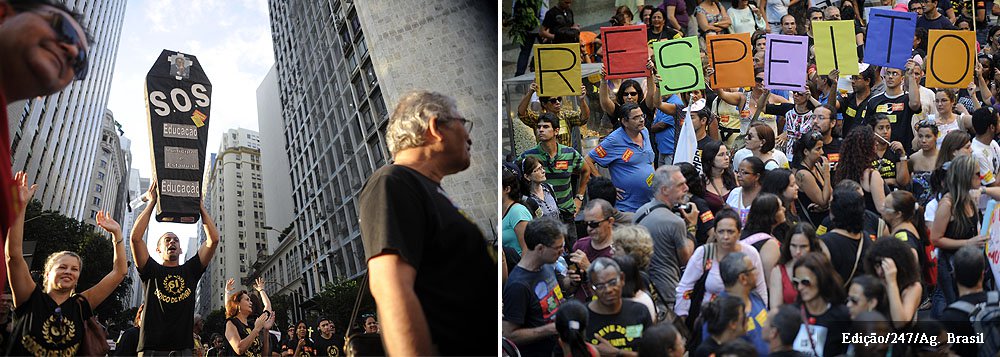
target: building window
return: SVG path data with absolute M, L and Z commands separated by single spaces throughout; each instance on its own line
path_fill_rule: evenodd
M 100 167 L 107 167 L 107 161 L 102 159 L 100 163 Z
M 97 211 L 93 210 L 91 212 L 90 218 L 92 219 L 96 219 Z
M 98 177 L 98 179 L 103 181 L 105 177 L 105 174 L 102 172 L 98 172 L 97 179 Z
M 95 189 L 96 192 L 102 192 L 103 186 L 100 184 L 96 184 Z
M 101 200 L 100 198 L 95 196 L 94 198 L 93 196 L 93 204 L 96 205 L 100 205 Z

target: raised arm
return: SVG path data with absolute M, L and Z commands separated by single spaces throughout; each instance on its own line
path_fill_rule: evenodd
M 529 89 L 519 103 L 517 108 L 517 112 L 520 118 L 527 114 L 528 106 L 529 106 L 532 95 L 536 92 L 538 87 L 536 83 L 532 82 L 529 87 Z
M 147 204 L 137 219 L 133 226 L 130 236 L 130 246 L 137 271 L 142 272 L 149 257 L 148 249 L 145 241 L 143 237 L 146 233 L 152 212 L 156 205 L 158 197 L 157 192 L 157 180 L 154 178 L 146 194 L 147 200 Z
M 255 282 L 254 289 L 257 290 L 263 303 L 263 311 L 272 311 L 272 306 L 268 296 L 265 291 L 265 282 L 263 277 L 258 277 Z
M 202 204 L 200 208 L 203 225 L 207 238 L 204 244 L 199 249 L 198 254 L 203 267 L 207 267 L 211 261 L 219 245 L 220 239 L 220 234 L 210 215 L 208 213 L 203 204 Z
M 615 105 L 609 96 L 610 92 L 610 89 L 608 85 L 608 81 L 604 78 L 606 73 L 603 67 L 600 71 L 601 78 L 601 82 L 598 88 L 598 95 L 601 108 L 604 112 L 610 116 L 614 117 Z
M 746 96 L 739 92 L 731 91 L 727 89 L 718 88 L 714 90 L 718 97 L 728 104 L 741 108 L 742 108 L 745 100 L 746 100 Z
M 650 55 L 646 65 L 648 73 L 646 80 L 646 88 L 644 100 L 648 108 L 657 108 L 661 105 L 662 101 L 658 84 L 658 78 L 655 71 L 654 60 L 654 56 Z
M 96 214 L 97 224 L 106 231 L 112 234 L 112 241 L 114 250 L 113 261 L 113 268 L 104 278 L 91 288 L 81 293 L 89 303 L 92 309 L 96 309 L 115 289 L 122 281 L 127 273 L 128 266 L 124 248 L 123 235 L 120 224 L 113 219 L 110 214 L 102 210 Z
M 23 256 L 22 246 L 26 207 L 37 188 L 35 184 L 28 187 L 26 181 L 26 174 L 22 172 L 17 172 L 14 178 L 17 188 L 17 193 L 15 212 L 16 217 L 8 231 L 5 247 L 7 275 L 12 292 L 12 300 L 15 307 L 28 300 L 36 286 L 30 274 L 28 266 Z
M 919 84 L 913 74 L 913 67 L 917 64 L 911 59 L 907 61 L 905 77 L 906 75 L 910 92 L 908 105 L 911 110 L 915 112 L 920 112 L 922 107 L 919 88 L 920 88 Z

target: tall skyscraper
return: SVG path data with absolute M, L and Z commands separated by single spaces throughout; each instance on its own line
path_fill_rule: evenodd
M 260 155 L 260 138 L 257 132 L 241 128 L 227 130 L 223 137 L 211 171 L 205 171 L 204 192 L 211 192 L 211 205 L 206 201 L 207 207 L 221 234 L 221 244 L 208 268 L 211 272 L 210 278 L 201 280 L 211 282 L 211 289 L 219 289 L 208 302 L 209 311 L 222 307 L 225 281 L 230 278 L 235 278 L 238 282 L 249 273 L 252 265 L 257 259 L 268 251 L 267 240 L 263 229 L 265 218 Z M 248 288 L 248 284 L 240 284 Z
M 267 219 L 267 226 L 272 228 L 266 231 L 270 250 L 266 253 L 272 254 L 277 245 L 280 232 L 293 222 L 293 202 L 287 198 L 292 195 L 289 162 L 285 151 L 287 144 L 284 133 L 285 126 L 283 122 L 276 66 L 272 66 L 257 90 L 258 125 L 261 137 L 261 160 L 263 168 L 263 191 L 267 204 L 265 208 Z
M 123 133 L 120 125 L 114 118 L 111 110 L 105 110 L 102 122 L 102 127 L 98 150 L 95 157 L 95 164 L 92 169 L 92 184 L 89 188 L 87 204 L 88 213 L 83 222 L 96 226 L 96 216 L 99 211 L 103 210 L 107 212 L 118 222 L 122 222 L 127 201 L 129 172 L 131 168 L 131 155 L 129 150 L 130 142 L 127 138 L 122 137 Z
M 40 185 L 35 198 L 41 201 L 44 209 L 58 211 L 64 215 L 80 220 L 89 218 L 93 196 L 88 194 L 93 186 L 92 174 L 97 154 L 100 149 L 101 129 L 109 94 L 125 12 L 126 0 L 63 0 L 69 9 L 83 13 L 84 25 L 94 38 L 88 51 L 89 72 L 85 80 L 73 82 L 61 92 L 46 97 L 11 103 L 7 106 L 14 171 L 26 171 L 29 181 Z
M 283 269 L 296 270 L 303 277 L 304 297 L 308 300 L 336 278 L 355 278 L 366 270 L 365 254 L 360 238 L 357 196 L 365 181 L 374 171 L 389 161 L 385 136 L 390 104 L 410 90 L 427 89 L 444 93 L 455 98 L 462 113 L 476 124 L 471 136 L 473 143 L 472 168 L 443 182 L 444 189 L 489 236 L 496 213 L 496 47 L 487 43 L 496 43 L 496 7 L 474 1 L 453 1 L 437 0 L 410 2 L 322 0 L 294 2 L 271 0 L 269 4 L 285 145 L 291 181 L 292 211 L 299 264 Z M 494 20 L 493 26 L 481 22 Z
M 139 278 L 137 270 L 133 268 L 133 259 L 130 239 L 133 226 L 139 215 L 145 207 L 147 203 L 142 201 L 142 197 L 149 188 L 150 179 L 141 177 L 138 169 L 130 169 L 127 181 L 127 196 L 129 198 L 123 219 L 119 221 L 122 227 L 124 237 L 125 249 L 129 264 L 128 275 L 131 281 L 130 292 L 125 304 L 126 307 L 138 307 L 143 301 L 143 297 L 141 289 L 141 282 Z M 148 236 L 148 232 L 143 232 L 143 241 L 145 242 Z

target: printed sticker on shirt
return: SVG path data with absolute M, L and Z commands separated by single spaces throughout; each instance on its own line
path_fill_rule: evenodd
M 876 109 L 876 113 L 887 113 L 891 112 L 890 107 L 891 109 L 891 104 L 883 104 L 876 106 L 875 111 Z
M 635 325 L 626 326 L 625 337 L 630 339 L 641 338 L 643 330 L 643 325 L 639 324 Z
M 992 171 L 986 171 L 988 172 L 984 175 L 983 175 L 981 179 L 982 181 L 991 182 L 994 180 L 994 175 Z
M 714 219 L 714 217 L 713 213 L 709 210 L 705 212 L 700 214 L 700 219 L 702 223 L 707 223 Z
M 768 314 L 766 309 L 762 309 L 754 318 L 754 319 L 757 323 L 757 324 L 762 326 L 764 325 L 768 318 Z M 747 331 L 749 331 L 753 329 L 753 327 L 749 327 Z
M 693 293 L 693 290 L 686 290 L 683 294 L 682 296 L 684 300 L 690 300 Z
M 727 124 L 730 120 L 730 116 L 728 115 L 724 115 L 720 116 L 720 123 L 723 124 Z
M 830 162 L 831 163 L 835 163 L 839 162 L 839 153 L 832 153 L 828 154 L 828 159 Z
M 893 124 L 897 122 L 897 116 L 894 114 L 890 114 L 892 115 L 887 115 L 887 117 L 890 123 Z
M 569 161 L 567 160 L 559 160 L 561 161 L 556 161 L 555 165 L 555 169 L 560 170 L 564 170 L 568 169 L 569 165 Z
M 595 148 L 595 152 L 596 152 L 599 158 L 604 158 L 608 155 L 607 154 L 606 150 L 600 145 Z
M 893 236 L 896 238 L 902 241 L 908 241 L 908 235 L 904 232 L 900 231 L 902 232 L 898 232 Z
M 628 163 L 634 154 L 634 152 L 630 149 L 626 149 L 622 156 L 622 160 Z
M 893 103 L 891 107 L 893 112 L 903 111 L 904 109 L 904 103 Z
M 847 116 L 854 117 L 857 112 L 856 111 L 854 108 L 847 107 L 845 111 L 845 113 Z
M 816 230 L 817 237 L 818 236 L 827 233 L 828 229 L 825 225 L 820 225 Z
M 646 182 L 648 187 L 651 187 L 652 185 L 653 177 L 653 173 L 652 173 L 647 177 Z

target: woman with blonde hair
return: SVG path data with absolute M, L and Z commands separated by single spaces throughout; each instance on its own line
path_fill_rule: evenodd
M 41 285 L 33 281 L 23 254 L 22 246 L 26 207 L 38 185 L 27 186 L 27 174 L 18 171 L 14 178 L 16 185 L 15 218 L 7 233 L 6 250 L 6 267 L 11 289 L 14 309 L 14 320 L 7 355 L 16 356 L 33 355 L 37 356 L 76 355 L 83 341 L 86 327 L 85 321 L 95 315 L 93 310 L 112 294 L 128 271 L 121 227 L 107 212 L 99 211 L 96 217 L 98 225 L 111 234 L 114 253 L 112 270 L 99 282 L 92 287 L 78 294 L 76 292 L 83 263 L 79 255 L 69 251 L 53 252 L 45 261 Z
M 274 315 L 271 310 L 271 303 L 264 290 L 264 278 L 258 278 L 253 287 L 259 294 L 264 306 L 261 314 L 257 317 L 252 326 L 248 325 L 248 319 L 253 311 L 253 304 L 247 291 L 241 290 L 227 297 L 225 309 L 227 317 L 225 331 L 225 336 L 238 356 L 269 356 L 271 351 L 270 340 L 267 332 L 274 323 Z

